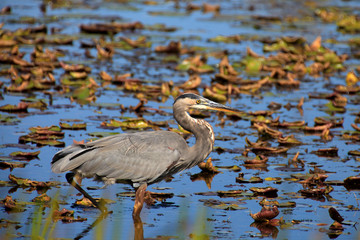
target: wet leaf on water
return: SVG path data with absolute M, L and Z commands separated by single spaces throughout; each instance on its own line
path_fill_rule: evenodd
M 253 192 L 255 193 L 253 194 L 260 195 L 270 197 L 276 197 L 277 195 L 278 189 L 271 187 L 253 187 L 249 189 Z
M 219 169 L 223 169 L 232 171 L 237 172 L 241 171 L 241 168 L 239 166 L 235 165 L 231 166 L 215 166 Z
M 42 194 L 38 196 L 33 199 L 32 198 L 32 202 L 41 203 L 46 203 L 51 201 L 51 197 L 49 196 L 45 193 Z
M 239 183 L 262 183 L 264 180 L 262 178 L 253 176 L 249 179 L 244 179 L 242 175 L 241 177 L 239 173 L 239 177 L 236 177 L 236 182 Z
M 269 159 L 268 157 L 261 155 L 256 156 L 254 159 L 248 160 L 246 160 L 245 159 L 244 164 L 266 164 L 266 163 Z
M 344 181 L 344 185 L 348 190 L 355 189 L 360 189 L 360 176 L 349 176 L 351 177 L 347 177 Z
M 283 133 L 279 131 L 269 128 L 266 124 L 262 123 L 254 123 L 253 126 L 257 129 L 260 136 L 265 137 L 277 138 L 281 138 L 283 137 Z
M 171 53 L 180 54 L 182 49 L 182 45 L 180 41 L 172 41 L 166 46 L 159 46 L 155 47 L 155 52 L 162 53 Z
M 244 191 L 242 190 L 230 190 L 226 191 L 218 191 L 216 192 L 219 197 L 234 197 L 234 198 L 242 196 L 244 193 Z
M 4 206 L 5 210 L 11 212 L 21 212 L 25 211 L 24 206 L 20 204 L 18 204 L 17 200 L 14 200 L 11 195 L 7 195 L 0 203 Z
M 142 118 L 131 118 L 123 121 L 119 121 L 114 119 L 111 119 L 110 122 L 103 122 L 101 123 L 101 127 L 108 128 L 117 128 L 121 127 L 123 129 L 121 130 L 134 129 L 144 129 L 153 127 L 151 124 L 144 119 Z
M 338 222 L 341 223 L 345 220 L 344 219 L 334 207 L 330 207 L 328 211 L 329 211 L 329 215 L 333 220 Z
M 213 166 L 212 162 L 212 158 L 210 158 L 212 157 L 208 158 L 206 162 L 202 162 L 198 164 L 198 166 L 201 170 L 205 172 L 217 173 L 221 172 L 216 168 L 218 167 Z
M 10 173 L 8 177 L 11 182 L 21 187 L 35 187 L 39 189 L 45 188 L 49 188 L 54 186 L 58 186 L 60 184 L 59 182 L 51 181 L 44 182 L 40 181 L 35 181 L 23 178 L 17 177 L 11 174 Z
M 74 211 L 72 210 L 68 210 L 64 208 L 65 209 L 59 210 L 54 210 L 52 217 L 53 221 L 57 221 L 60 220 L 65 223 L 80 222 L 87 221 L 87 218 L 82 218 L 78 216 L 76 219 L 74 216 Z
M 19 123 L 21 121 L 18 119 L 14 116 L 4 114 L 0 114 L 0 125 L 15 125 Z
M 329 129 L 332 125 L 332 123 L 328 123 L 328 124 L 312 127 L 305 126 L 303 129 L 305 132 L 310 133 L 320 133 L 324 131 L 325 129 Z
M 113 80 L 112 76 L 110 76 L 107 72 L 103 71 L 102 70 L 99 74 L 102 80 L 107 81 L 112 81 Z
M 360 156 L 360 151 L 358 150 L 351 150 L 347 153 L 350 155 L 356 156 Z
M 360 92 L 360 86 L 351 86 L 337 85 L 334 90 L 334 91 L 344 94 L 355 94 L 359 92 Z
M 0 107 L 0 111 L 9 112 L 27 112 L 27 110 L 29 106 L 29 104 L 24 102 L 21 102 L 17 105 L 12 105 L 10 104 L 4 105 Z
M 243 210 L 248 208 L 245 207 L 240 207 L 239 205 L 235 204 L 229 204 L 221 203 L 223 204 L 215 205 L 210 205 L 210 207 L 215 209 L 230 210 Z
M 140 22 L 120 23 L 116 22 L 113 22 L 109 23 L 105 23 L 85 24 L 81 24 L 79 29 L 83 32 L 89 33 L 106 34 L 115 34 L 121 31 L 129 30 L 133 31 L 137 29 L 143 29 L 144 27 L 142 23 Z
M 332 127 L 342 127 L 344 120 L 344 118 L 337 118 L 321 117 L 315 117 L 314 122 L 316 126 L 319 125 L 328 125 Z
M 215 42 L 232 43 L 237 43 L 241 42 L 242 38 L 242 36 L 238 35 L 227 36 L 219 35 L 218 36 L 208 39 L 209 42 Z
M 319 149 L 310 153 L 312 153 L 322 157 L 337 157 L 338 155 L 338 148 L 334 147 L 331 148 L 321 149 Z
M 266 222 L 272 219 L 273 219 L 279 215 L 279 211 L 277 207 L 278 206 L 264 206 L 261 210 L 260 212 L 254 214 L 250 213 L 250 216 L 257 222 Z
M 168 193 L 162 192 L 164 193 L 156 192 L 152 192 L 148 191 L 149 195 L 150 193 L 151 198 L 153 198 L 157 200 L 157 201 L 161 201 L 165 200 L 169 198 L 172 198 L 174 195 L 174 193 Z
M 324 188 L 312 188 L 310 189 L 303 189 L 299 190 L 299 193 L 301 193 L 301 195 L 308 197 L 322 197 L 325 193 L 326 189 Z
M 10 156 L 14 157 L 16 159 L 20 158 L 21 159 L 31 160 L 32 159 L 37 158 L 40 153 L 40 151 L 32 152 L 27 152 L 18 151 L 10 153 Z
M 4 169 L 11 168 L 9 169 L 19 168 L 23 168 L 28 164 L 26 163 L 17 163 L 5 161 L 0 161 L 0 169 Z
M 201 77 L 199 75 L 195 74 L 194 75 L 190 75 L 190 77 L 186 82 L 179 86 L 179 88 L 186 89 L 186 90 L 193 89 L 197 88 L 201 83 Z
M 280 147 L 254 147 L 250 149 L 252 150 L 251 151 L 258 155 L 261 154 L 265 155 L 280 154 L 286 153 L 289 149 L 290 148 Z
M 302 145 L 303 143 L 295 138 L 294 135 L 288 135 L 290 136 L 280 137 L 277 139 L 280 145 L 287 146 L 298 145 Z
M 86 130 L 86 128 L 87 124 L 85 123 L 74 123 L 71 125 L 68 123 L 64 122 L 60 122 L 59 124 L 61 128 L 62 129 L 79 130 Z

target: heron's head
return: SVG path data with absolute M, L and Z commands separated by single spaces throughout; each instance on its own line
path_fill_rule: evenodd
M 200 96 L 192 93 L 185 93 L 176 98 L 175 102 L 174 103 L 174 107 L 184 108 L 186 110 L 190 109 L 205 110 L 219 111 L 226 112 L 231 112 L 235 113 L 239 112 L 239 110 L 220 104 Z

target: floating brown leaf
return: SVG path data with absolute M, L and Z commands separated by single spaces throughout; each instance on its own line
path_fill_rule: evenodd
M 338 222 L 341 223 L 345 220 L 344 219 L 338 212 L 334 207 L 330 207 L 328 211 L 329 211 L 329 215 L 333 220 Z
M 202 162 L 198 164 L 198 167 L 203 171 L 207 172 L 218 173 L 220 172 L 217 168 L 213 166 L 211 157 L 209 158 L 208 158 L 206 162 Z
M 254 214 L 250 213 L 250 216 L 257 222 L 266 222 L 272 219 L 273 219 L 279 215 L 279 211 L 277 207 L 278 206 L 271 206 L 273 207 L 268 206 L 264 206 L 261 210 L 260 212 Z
M 326 157 L 333 157 L 338 156 L 338 148 L 334 147 L 330 148 L 322 149 L 319 149 L 315 151 L 310 152 L 314 154 L 315 154 L 319 156 Z
M 263 187 L 261 188 L 253 187 L 249 189 L 257 195 L 261 195 L 269 197 L 276 197 L 277 195 L 278 189 L 271 187 Z

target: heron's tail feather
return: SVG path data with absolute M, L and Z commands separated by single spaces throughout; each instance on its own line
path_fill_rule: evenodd
M 73 170 L 79 166 L 84 162 L 81 161 L 77 161 L 75 160 L 80 158 L 77 158 L 87 152 L 94 150 L 97 147 L 90 147 L 83 144 L 73 144 L 56 153 L 53 158 L 51 164 L 51 168 L 54 173 L 60 173 Z

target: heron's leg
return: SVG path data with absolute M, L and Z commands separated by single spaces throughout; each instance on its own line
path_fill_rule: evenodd
M 132 215 L 133 215 L 134 222 L 137 221 L 141 221 L 140 217 L 140 213 L 142 209 L 144 201 L 147 185 L 145 182 L 144 184 L 142 184 L 136 189 L 135 196 L 135 202 L 133 211 Z
M 81 193 L 83 194 L 83 196 L 90 200 L 94 206 L 95 206 L 101 211 L 104 213 L 107 212 L 107 208 L 104 205 L 104 204 L 99 203 L 84 190 L 74 179 L 74 176 L 78 181 L 79 177 L 80 176 L 77 176 L 73 173 L 71 172 L 66 174 L 66 178 L 69 184 L 70 184 L 74 187 Z M 81 180 L 80 181 L 81 183 Z

